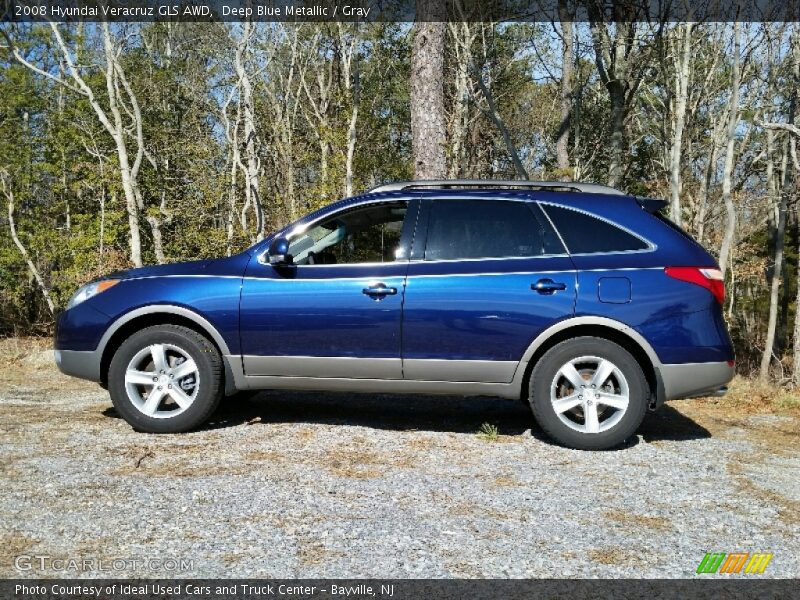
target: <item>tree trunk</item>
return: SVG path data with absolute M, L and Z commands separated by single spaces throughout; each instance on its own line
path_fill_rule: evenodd
M 357 132 L 356 128 L 357 124 L 359 108 L 359 85 L 357 81 L 358 77 L 358 67 L 356 66 L 354 76 L 356 80 L 354 87 L 350 121 L 349 122 L 347 136 L 347 144 L 345 172 L 345 197 L 351 197 L 353 194 L 353 169 L 355 152 L 357 137 Z
M 702 244 L 704 240 L 708 205 L 708 191 L 711 185 L 716 169 L 715 167 L 717 159 L 717 145 L 716 136 L 712 134 L 711 147 L 709 153 L 708 162 L 702 180 L 699 193 L 698 204 L 698 209 L 694 221 L 694 230 L 696 234 L 697 241 Z
M 151 228 L 151 234 L 153 239 L 154 251 L 158 264 L 163 264 L 167 261 L 163 249 L 163 240 L 159 222 L 157 218 L 153 216 L 147 216 L 146 219 Z
M 673 132 L 670 156 L 670 209 L 672 221 L 681 227 L 682 221 L 680 198 L 682 189 L 681 172 L 682 141 L 686 117 L 686 112 L 691 59 L 692 23 L 688 22 L 679 25 L 680 35 L 680 58 L 675 63 L 675 103 L 673 125 Z
M 264 218 L 263 209 L 260 197 L 260 186 L 259 182 L 261 167 L 258 155 L 258 136 L 255 121 L 255 114 L 251 80 L 246 68 L 246 63 L 252 31 L 252 23 L 248 20 L 243 23 L 242 37 L 238 40 L 235 55 L 235 68 L 240 84 L 240 100 L 243 110 L 244 131 L 245 177 L 246 196 L 253 205 L 256 218 L 256 241 L 261 241 L 264 237 Z
M 237 101 L 237 107 L 236 118 L 230 139 L 231 155 L 230 181 L 228 195 L 228 208 L 227 229 L 226 233 L 227 239 L 227 254 L 229 257 L 232 253 L 233 241 L 235 232 L 236 212 L 236 203 L 238 185 L 237 176 L 241 160 L 239 146 L 238 131 L 240 124 L 241 110 L 241 106 Z
M 491 90 L 484 82 L 481 72 L 475 68 L 474 73 L 476 81 L 486 101 L 488 109 L 484 111 L 501 133 L 507 150 L 511 158 L 518 177 L 523 180 L 528 180 L 529 176 L 521 161 L 517 150 L 510 133 L 502 118 L 499 114 L 496 107 Z
M 39 287 L 46 302 L 52 316 L 55 312 L 55 307 L 50 295 L 50 291 L 43 279 L 38 269 L 31 259 L 26 249 L 19 238 L 17 234 L 14 216 L 15 203 L 14 198 L 14 194 L 6 180 L 5 176 L 0 175 L 0 183 L 7 200 L 8 214 L 7 212 L 9 226 L 12 239 L 23 258 L 31 274 Z
M 357 23 L 354 27 L 353 38 L 348 45 L 342 24 L 339 23 L 339 35 L 343 53 L 342 60 L 345 87 L 349 94 L 351 102 L 351 112 L 348 125 L 345 164 L 345 183 L 344 187 L 345 197 L 353 196 L 354 159 L 357 139 L 357 125 L 359 113 L 360 96 L 359 45 Z M 344 49 L 349 46 L 348 51 Z
M 800 32 L 795 24 L 791 40 L 791 64 L 793 84 L 793 89 L 789 115 L 790 125 L 794 126 L 794 134 L 789 136 L 788 151 L 790 162 L 794 167 L 793 175 L 787 178 L 785 190 L 796 196 L 800 190 L 800 159 L 798 155 L 798 142 L 800 138 L 800 131 L 797 127 L 798 119 L 798 102 L 800 98 Z M 794 358 L 793 373 L 793 380 L 796 386 L 800 381 L 800 341 L 800 319 L 796 314 L 795 319 L 793 337 L 793 354 Z M 795 221 L 800 220 L 800 216 L 796 212 L 800 210 L 800 205 L 795 202 Z M 798 285 L 796 306 L 800 307 L 800 285 Z M 800 260 L 798 260 L 798 281 L 800 281 Z
M 571 17 L 569 13 L 566 0 L 559 0 L 558 6 L 563 43 L 564 53 L 562 61 L 562 73 L 560 85 L 560 122 L 556 144 L 556 154 L 559 177 L 562 181 L 569 181 L 572 175 L 569 154 L 569 140 L 571 124 L 572 105 L 573 72 L 574 50 L 574 31 Z
M 791 188 L 795 196 L 800 190 L 800 158 L 798 158 L 798 141 L 800 138 L 800 132 L 789 139 L 789 151 L 795 168 Z M 800 350 L 800 320 L 796 314 L 795 319 L 793 337 L 794 342 L 793 347 L 794 364 L 793 375 L 793 379 L 796 385 L 800 384 Z M 800 44 L 796 40 L 794 57 L 795 63 L 795 90 L 800 83 L 800 78 L 798 74 L 797 66 L 800 61 Z M 797 285 L 797 291 L 796 306 L 800 306 L 800 285 Z M 798 260 L 798 281 L 800 281 L 800 260 Z M 795 210 L 800 209 L 800 205 L 796 203 Z M 796 213 L 796 219 L 800 219 L 800 215 Z
M 726 224 L 719 255 L 719 261 L 722 272 L 726 273 L 730 251 L 734 240 L 736 224 L 736 217 L 735 208 L 732 196 L 732 179 L 734 167 L 736 127 L 738 123 L 739 103 L 740 71 L 740 23 L 736 22 L 734 26 L 734 35 L 731 74 L 729 109 L 726 136 L 726 145 L 725 158 L 722 179 L 722 196 L 726 211 Z
M 610 161 L 607 182 L 609 186 L 615 187 L 620 184 L 623 174 L 623 165 L 625 154 L 625 138 L 624 134 L 625 118 L 625 92 L 621 82 L 614 80 L 607 85 L 611 104 L 611 126 L 610 147 Z
M 412 146 L 415 179 L 443 179 L 446 175 L 446 159 L 445 154 L 446 130 L 443 91 L 444 74 L 443 70 L 446 10 L 443 0 L 416 0 L 417 21 L 415 27 L 411 61 L 410 90 Z
M 237 177 L 241 163 L 238 134 L 241 122 L 241 103 L 237 101 L 236 106 L 236 114 L 233 125 L 228 115 L 228 108 L 239 88 L 238 83 L 232 87 L 225 102 L 222 107 L 221 114 L 224 126 L 226 140 L 228 144 L 228 158 L 230 165 L 228 191 L 228 209 L 226 221 L 226 254 L 231 257 L 235 231 L 237 196 Z
M 141 114 L 136 124 L 139 145 L 133 164 L 131 164 L 126 139 L 127 134 L 119 107 L 119 88 L 116 82 L 120 68 L 117 55 L 114 50 L 108 25 L 104 22 L 104 45 L 106 65 L 106 82 L 109 104 L 113 119 L 113 126 L 92 94 L 89 99 L 97 114 L 114 140 L 118 156 L 122 186 L 126 201 L 126 208 L 128 216 L 129 232 L 130 260 L 137 267 L 142 267 L 141 240 L 139 221 L 139 212 L 142 207 L 142 201 L 137 179 L 139 166 L 143 151 L 141 131 Z M 73 70 L 73 77 L 77 76 L 77 70 Z M 55 30 L 55 24 L 50 24 Z M 66 50 L 62 43 L 62 49 Z
M 455 179 L 462 175 L 466 167 L 466 144 L 469 125 L 469 100 L 471 84 L 470 70 L 473 59 L 472 54 L 472 45 L 475 35 L 472 22 L 449 22 L 450 35 L 453 41 L 453 46 L 455 66 L 454 87 L 454 105 L 451 111 L 448 130 L 450 143 L 448 174 L 448 179 Z
M 765 345 L 760 366 L 760 377 L 763 381 L 767 381 L 769 377 L 769 369 L 774 350 L 776 328 L 778 313 L 778 299 L 782 276 L 786 211 L 786 195 L 776 184 L 773 168 L 773 131 L 767 129 L 766 133 L 767 141 L 767 172 L 768 186 L 770 191 L 771 201 L 777 204 L 777 220 L 775 230 L 775 239 L 774 262 L 771 280 L 769 303 L 769 313 Z

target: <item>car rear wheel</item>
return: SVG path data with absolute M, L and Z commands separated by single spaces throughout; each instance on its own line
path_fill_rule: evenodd
M 627 350 L 608 340 L 592 337 L 581 337 L 562 342 L 550 349 L 538 362 L 532 374 L 529 391 L 529 401 L 537 422 L 548 435 L 561 444 L 574 449 L 599 450 L 612 448 L 619 445 L 635 433 L 644 418 L 650 391 L 646 379 L 638 362 Z
M 144 329 L 134 334 L 122 343 L 112 359 L 109 371 L 109 390 L 113 404 L 122 417 L 136 430 L 153 433 L 173 433 L 189 430 L 205 422 L 217 407 L 223 394 L 221 358 L 217 350 L 206 338 L 189 328 L 173 325 L 161 325 Z

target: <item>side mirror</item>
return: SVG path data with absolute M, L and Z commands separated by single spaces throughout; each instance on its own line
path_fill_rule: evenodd
M 268 252 L 269 264 L 275 267 L 288 266 L 293 265 L 293 256 L 289 252 L 289 241 L 285 238 L 277 238 L 270 244 Z

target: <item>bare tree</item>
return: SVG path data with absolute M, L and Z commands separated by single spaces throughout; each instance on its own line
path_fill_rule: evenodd
M 674 65 L 674 108 L 672 112 L 672 135 L 670 157 L 670 211 L 672 220 L 678 225 L 682 225 L 681 204 L 682 181 L 681 176 L 681 163 L 683 138 L 689 89 L 693 23 L 687 22 L 677 26 L 678 34 L 676 42 Z
M 798 103 L 800 91 L 800 34 L 795 23 L 791 36 L 790 47 L 791 96 L 789 110 L 789 123 L 770 122 L 761 124 L 767 129 L 773 131 L 787 132 L 789 136 L 787 147 L 788 159 L 794 167 L 794 173 L 791 179 L 790 193 L 796 196 L 800 187 L 800 159 L 798 149 L 800 142 L 800 128 L 796 125 L 798 118 Z M 795 385 L 800 385 L 800 334 L 800 318 L 796 317 L 794 322 L 793 341 L 793 353 L 794 357 L 793 374 L 793 381 Z M 769 325 L 774 332 L 775 326 L 773 322 L 773 302 L 775 306 L 775 313 L 777 313 L 777 292 L 774 292 L 774 279 L 778 278 L 774 276 L 770 299 L 770 321 Z M 797 305 L 800 306 L 800 285 L 797 292 Z M 762 357 L 762 378 L 764 369 L 764 361 Z M 798 264 L 798 276 L 800 276 L 800 264 Z M 800 208 L 795 202 L 795 211 Z M 769 349 L 771 353 L 771 345 Z
M 15 245 L 18 249 L 30 272 L 39 287 L 46 302 L 52 316 L 55 312 L 55 307 L 51 297 L 49 288 L 42 277 L 38 269 L 31 259 L 29 254 L 18 236 L 14 217 L 15 207 L 15 200 L 14 195 L 8 180 L 8 175 L 6 171 L 0 171 L 0 186 L 7 201 L 7 213 L 9 226 L 12 239 Z
M 733 43 L 731 61 L 730 95 L 728 105 L 725 154 L 722 178 L 722 197 L 726 212 L 726 223 L 719 254 L 719 264 L 724 275 L 728 266 L 730 250 L 734 240 L 736 225 L 736 212 L 732 194 L 732 183 L 735 155 L 736 130 L 739 122 L 739 93 L 741 81 L 741 24 L 737 21 L 733 26 Z
M 260 79 L 261 88 L 265 93 L 264 99 L 269 111 L 269 125 L 271 132 L 271 142 L 267 149 L 280 173 L 282 186 L 281 195 L 284 199 L 288 219 L 292 220 L 299 217 L 295 159 L 297 150 L 295 139 L 298 121 L 301 116 L 302 99 L 305 95 L 304 82 L 314 54 L 302 46 L 300 34 L 303 28 L 302 24 L 287 25 L 274 28 L 275 37 L 269 41 L 266 50 L 267 56 L 260 62 L 274 62 L 278 65 L 271 71 L 269 77 Z M 278 48 L 282 50 L 281 61 L 277 60 Z
M 473 62 L 472 48 L 476 35 L 476 26 L 468 20 L 448 23 L 451 41 L 453 42 L 454 60 L 453 93 L 453 106 L 448 116 L 448 137 L 450 142 L 448 174 L 448 178 L 454 179 L 460 176 L 465 168 L 466 156 L 467 135 L 470 123 L 470 89 L 472 85 L 471 74 L 471 66 Z M 456 7 L 462 11 L 461 4 L 457 2 Z
M 344 196 L 349 197 L 353 195 L 353 168 L 357 137 L 357 124 L 358 120 L 361 88 L 359 66 L 359 34 L 358 23 L 354 23 L 352 32 L 348 36 L 343 23 L 337 22 L 342 68 L 342 78 L 345 90 L 350 100 L 350 117 L 348 121 L 345 164 Z
M 779 309 L 779 297 L 783 274 L 787 197 L 785 186 L 787 169 L 783 169 L 783 178 L 774 170 L 774 143 L 775 129 L 766 128 L 766 177 L 770 203 L 771 217 L 775 222 L 773 235 L 774 243 L 773 266 L 770 283 L 769 304 L 769 312 L 765 343 L 760 366 L 760 378 L 765 382 L 769 377 L 769 369 L 775 350 L 776 334 Z M 772 44 L 767 44 L 768 85 L 775 86 L 775 73 L 772 49 Z M 798 91 L 795 86 L 791 93 L 788 111 L 788 122 L 793 123 L 796 110 Z M 789 144 L 785 144 L 782 162 L 788 163 Z M 794 79 L 800 86 L 800 76 Z
M 138 101 L 128 81 L 120 60 L 121 50 L 126 38 L 121 42 L 113 38 L 107 21 L 101 24 L 103 47 L 105 92 L 108 105 L 104 107 L 98 97 L 98 92 L 89 85 L 56 23 L 49 22 L 53 35 L 70 79 L 64 79 L 40 68 L 28 60 L 17 48 L 4 28 L 2 32 L 16 60 L 33 71 L 85 97 L 103 126 L 115 142 L 119 164 L 122 187 L 125 195 L 129 226 L 130 260 L 136 266 L 142 266 L 139 213 L 144 207 L 138 177 L 141 164 L 145 156 L 145 149 L 141 114 Z M 135 142 L 132 161 L 128 138 L 128 127 L 133 129 Z M 123 111 L 127 118 L 123 118 Z
M 89 154 L 98 160 L 98 170 L 100 178 L 100 193 L 99 197 L 100 213 L 100 218 L 98 238 L 98 263 L 101 268 L 103 264 L 104 257 L 106 206 L 106 191 L 105 170 L 104 165 L 106 157 L 101 151 L 95 139 L 91 135 L 91 147 L 88 143 L 84 142 L 84 147 L 88 154 Z
M 243 22 L 240 35 L 236 38 L 231 34 L 235 45 L 234 66 L 238 80 L 239 102 L 241 106 L 244 129 L 244 164 L 246 204 L 252 205 L 256 215 L 255 234 L 256 242 L 264 239 L 264 215 L 261 197 L 260 183 L 261 163 L 259 155 L 260 140 L 256 126 L 253 90 L 249 72 L 246 67 L 249 58 L 251 39 L 253 32 L 253 24 L 248 18 Z
M 240 152 L 238 132 L 241 125 L 241 103 L 237 101 L 235 117 L 232 123 L 228 114 L 228 108 L 239 90 L 238 82 L 231 89 L 222 107 L 221 112 L 225 134 L 228 145 L 229 174 L 228 197 L 228 212 L 226 222 L 226 252 L 229 257 L 232 253 L 233 241 L 235 230 L 237 204 L 236 200 L 238 191 L 238 173 L 242 165 Z M 246 232 L 246 209 L 242 216 L 243 222 L 242 227 Z
M 314 76 L 311 83 L 306 75 L 307 71 L 303 71 L 302 82 L 302 87 L 305 93 L 307 102 L 300 104 L 311 131 L 315 137 L 319 146 L 320 154 L 320 176 L 319 181 L 323 189 L 328 185 L 329 159 L 331 146 L 330 137 L 331 124 L 330 119 L 331 96 L 334 80 L 333 69 L 335 62 L 322 56 L 310 71 Z M 310 41 L 309 54 L 319 54 L 321 33 L 317 31 Z
M 777 219 L 775 227 L 775 244 L 769 301 L 769 313 L 765 344 L 760 366 L 760 378 L 765 381 L 769 378 L 769 369 L 774 349 L 778 310 L 778 299 L 782 276 L 786 214 L 786 196 L 777 184 L 773 165 L 774 141 L 774 131 L 768 128 L 766 132 L 767 150 L 767 159 L 766 175 L 770 198 L 770 201 L 777 205 Z
M 630 4 L 614 4 L 614 17 L 613 30 L 605 20 L 601 3 L 589 2 L 590 28 L 595 56 L 595 62 L 600 79 L 608 92 L 611 106 L 610 125 L 610 162 L 608 170 L 608 184 L 613 187 L 620 183 L 624 174 L 626 143 L 625 129 L 627 117 L 649 65 L 652 52 L 657 45 L 653 40 L 646 44 L 641 40 L 642 32 L 645 26 L 635 20 L 637 7 Z M 654 38 L 661 36 L 661 24 L 653 33 Z
M 574 15 L 570 13 L 567 0 L 559 0 L 558 7 L 563 48 L 562 71 L 560 85 L 560 120 L 556 143 L 556 157 L 560 178 L 564 181 L 569 181 L 572 176 L 569 153 L 569 141 L 572 115 L 573 71 L 575 36 L 572 20 Z
M 519 154 L 510 132 L 504 121 L 498 112 L 491 89 L 484 81 L 483 74 L 475 68 L 475 80 L 480 91 L 487 104 L 487 108 L 482 108 L 483 112 L 488 116 L 500 132 L 507 150 L 511 158 L 518 177 L 523 180 L 528 180 L 529 176 L 519 156 Z

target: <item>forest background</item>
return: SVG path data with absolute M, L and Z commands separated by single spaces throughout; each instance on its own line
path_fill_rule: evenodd
M 98 276 L 124 267 L 233 254 L 310 210 L 388 181 L 425 177 L 595 181 L 633 193 L 670 200 L 666 213 L 718 257 L 728 290 L 724 311 L 736 346 L 739 372 L 792 387 L 800 378 L 800 319 L 796 319 L 800 238 L 798 93 L 800 89 L 800 31 L 797 23 L 709 23 L 595 20 L 573 23 L 570 2 L 560 0 L 561 21 L 503 23 L 437 18 L 436 10 L 419 23 L 80 23 L 0 24 L 0 330 L 0 336 L 51 334 L 55 316 L 78 286 Z

